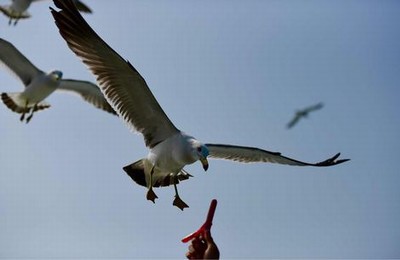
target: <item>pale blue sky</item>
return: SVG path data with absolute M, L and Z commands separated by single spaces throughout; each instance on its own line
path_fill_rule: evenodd
M 211 199 L 216 198 L 219 203 L 214 219 L 213 234 L 224 258 L 400 258 L 400 177 L 397 164 L 400 150 L 399 84 L 400 80 L 400 1 L 394 1 L 166 1 L 106 1 L 84 0 L 95 12 L 85 17 L 91 26 L 119 53 L 133 64 L 145 78 L 156 98 L 177 127 L 205 142 L 256 146 L 302 160 L 316 162 L 342 151 L 342 158 L 352 158 L 350 162 L 330 168 L 305 168 L 268 164 L 244 164 L 211 160 L 208 172 L 204 173 L 199 162 L 186 169 L 196 177 L 179 185 L 180 196 L 191 207 L 183 212 L 172 206 L 174 192 L 172 187 L 155 190 L 159 197 L 155 205 L 145 199 L 146 190 L 132 182 L 121 168 L 147 155 L 142 136 L 131 133 L 121 120 L 94 108 L 74 96 L 57 92 L 46 100 L 52 105 L 51 109 L 36 114 L 28 125 L 21 123 L 17 114 L 0 104 L 0 257 L 159 258 L 183 258 L 187 247 L 180 239 L 203 223 Z M 32 18 L 9 28 L 7 18 L 0 16 L 0 36 L 12 43 L 42 70 L 61 69 L 65 77 L 94 81 L 94 77 L 69 49 L 58 33 L 48 9 L 51 2 L 42 1 L 31 6 Z M 289 131 L 284 127 L 296 110 L 321 101 L 326 105 Z M 0 69 L 1 92 L 14 92 L 22 89 L 22 83 L 6 70 Z

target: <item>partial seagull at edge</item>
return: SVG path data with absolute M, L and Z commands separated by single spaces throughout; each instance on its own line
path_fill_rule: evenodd
M 0 64 L 2 63 L 22 81 L 25 87 L 22 92 L 5 92 L 1 93 L 1 98 L 4 104 L 11 110 L 21 114 L 20 120 L 28 123 L 32 118 L 35 112 L 46 109 L 51 106 L 43 100 L 57 90 L 60 90 L 80 95 L 83 99 L 96 107 L 112 114 L 117 115 L 113 108 L 109 105 L 107 101 L 104 97 L 98 86 L 88 81 L 84 81 L 71 79 L 62 79 L 62 72 L 58 70 L 46 73 L 39 69 L 34 65 L 13 45 L 9 42 L 0 38 Z
M 12 0 L 11 4 L 7 5 L 0 5 L 0 12 L 1 12 L 9 18 L 9 26 L 13 23 L 14 27 L 18 22 L 21 19 L 26 19 L 31 17 L 30 13 L 27 11 L 32 3 L 40 1 L 44 1 L 42 0 Z M 73 0 L 76 5 L 79 11 L 87 13 L 92 13 L 92 10 L 85 4 L 82 1 L 78 0 Z

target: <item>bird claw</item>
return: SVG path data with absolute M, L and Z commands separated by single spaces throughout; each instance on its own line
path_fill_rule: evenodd
M 181 199 L 179 196 L 175 196 L 175 198 L 173 202 L 173 205 L 177 207 L 183 211 L 185 207 L 186 208 L 189 208 L 189 206 L 182 200 Z
M 154 204 L 155 203 L 155 199 L 157 199 L 158 198 L 156 194 L 154 192 L 152 188 L 151 187 L 148 191 L 146 196 L 147 200 L 151 200 Z

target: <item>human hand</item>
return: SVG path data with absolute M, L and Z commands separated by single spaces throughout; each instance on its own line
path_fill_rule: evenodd
M 201 236 L 193 238 L 189 247 L 189 251 L 185 254 L 188 259 L 219 259 L 219 251 L 217 246 L 213 240 L 213 239 L 209 230 L 205 230 L 203 234 L 204 236 L 205 237 Z

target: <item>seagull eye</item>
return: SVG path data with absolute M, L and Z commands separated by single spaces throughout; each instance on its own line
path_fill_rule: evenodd
M 202 151 L 202 148 L 201 147 L 197 147 L 197 151 L 200 152 Z

